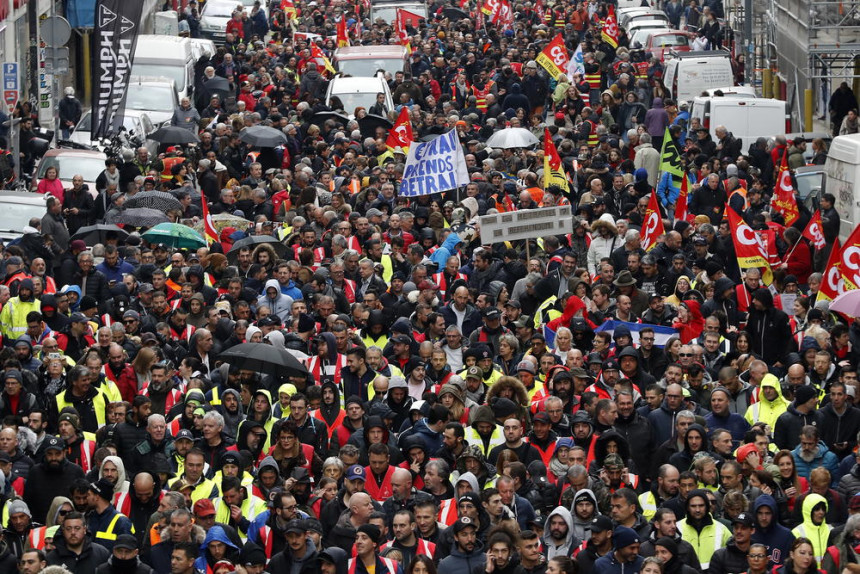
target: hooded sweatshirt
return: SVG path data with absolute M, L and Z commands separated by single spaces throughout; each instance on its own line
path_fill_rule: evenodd
M 563 507 L 558 507 L 549 514 L 544 527 L 544 531 L 542 539 L 545 549 L 546 556 L 548 560 L 558 556 L 569 557 L 576 548 L 578 548 L 582 541 L 578 538 L 574 532 L 574 526 L 573 519 L 569 510 Z M 567 524 L 567 534 L 565 539 L 560 546 L 551 536 L 551 524 L 553 516 L 561 516 Z
M 705 490 L 698 489 L 689 493 L 686 503 L 688 509 L 691 500 L 699 499 L 704 501 L 706 514 L 700 520 L 693 519 L 688 510 L 686 518 L 678 522 L 677 527 L 683 539 L 692 545 L 700 562 L 702 569 L 707 570 L 712 555 L 715 550 L 724 546 L 731 537 L 731 531 L 719 521 L 714 520 L 711 514 L 711 508 L 709 499 Z
M 596 497 L 592 490 L 588 489 L 583 489 L 576 492 L 574 496 L 574 506 L 569 512 L 571 516 L 573 528 L 572 531 L 574 536 L 578 539 L 584 541 L 590 540 L 591 534 L 590 526 L 593 519 L 600 514 Z M 576 513 L 575 504 L 582 497 L 586 497 L 591 500 L 594 506 L 594 511 L 588 518 L 584 519 L 580 518 Z M 545 535 L 546 533 L 546 525 L 545 527 Z
M 221 526 L 215 525 L 208 530 L 205 538 L 200 548 L 200 554 L 194 563 L 194 568 L 200 571 L 205 572 L 211 571 L 211 567 L 215 565 L 211 560 L 211 556 L 208 550 L 209 543 L 216 541 L 224 543 L 227 547 L 227 558 L 233 553 L 238 553 L 240 549 L 231 541 Z
M 756 516 L 760 508 L 767 506 L 773 514 L 773 518 L 768 528 L 763 528 L 757 523 L 752 538 L 752 542 L 766 545 L 769 557 L 768 569 L 782 564 L 788 556 L 794 537 L 790 530 L 779 523 L 779 511 L 775 500 L 771 495 L 762 494 L 754 500 L 754 516 Z
M 772 374 L 766 374 L 760 384 L 761 390 L 758 394 L 758 401 L 748 407 L 744 417 L 751 425 L 757 422 L 764 422 L 772 428 L 775 428 L 777 419 L 786 411 L 790 403 L 782 395 L 780 381 Z M 767 387 L 774 388 L 777 392 L 777 396 L 773 401 L 769 401 L 765 396 L 763 389 Z
M 676 319 L 672 326 L 679 331 L 680 338 L 683 344 L 687 344 L 696 339 L 700 336 L 704 328 L 704 319 L 700 307 L 700 302 L 693 300 L 684 301 L 684 305 L 688 308 L 690 316 L 688 322 L 683 323 Z
M 276 314 L 284 322 L 288 321 L 290 318 L 293 299 L 287 295 L 284 295 L 281 291 L 280 283 L 275 279 L 271 279 L 266 281 L 263 294 L 259 296 L 257 302 L 258 306 L 265 305 L 270 308 L 271 313 Z M 274 297 L 271 296 L 270 289 L 275 289 Z
M 826 510 L 828 506 L 826 499 L 822 496 L 811 492 L 804 500 L 802 510 L 803 522 L 791 531 L 797 537 L 806 537 L 812 542 L 813 550 L 816 561 L 820 564 L 823 557 L 829 544 L 829 538 L 832 527 L 823 519 L 821 524 L 815 525 L 812 519 L 812 511 L 818 504 L 823 504 Z

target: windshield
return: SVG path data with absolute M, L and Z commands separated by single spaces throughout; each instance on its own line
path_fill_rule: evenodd
M 24 226 L 28 225 L 31 218 L 40 218 L 45 215 L 46 211 L 45 205 L 35 205 L 4 202 L 2 211 L 0 209 L 0 230 L 22 232 Z M 104 165 L 102 161 L 102 169 L 104 169 Z
M 78 174 L 83 176 L 84 181 L 94 182 L 105 168 L 104 159 L 97 157 L 84 157 L 76 155 L 62 155 L 45 157 L 39 166 L 39 171 L 37 175 L 39 179 L 43 178 L 48 167 L 57 167 L 59 172 L 59 178 L 65 180 L 71 180 L 73 175 Z M 4 209 L 0 211 L 3 212 L 7 209 L 4 204 Z
M 688 46 L 688 37 L 681 34 L 676 35 L 674 34 L 666 34 L 664 35 L 655 35 L 652 40 L 652 46 L 655 47 L 682 46 Z
M 372 18 L 374 22 L 380 18 L 387 22 L 393 22 L 396 18 L 396 13 L 398 9 L 408 10 L 408 11 L 419 15 L 423 18 L 427 18 L 427 11 L 425 7 L 402 5 L 384 5 L 382 6 L 373 6 L 372 11 Z
M 175 110 L 175 96 L 170 88 L 162 86 L 147 86 L 142 89 L 132 89 L 128 91 L 126 107 L 133 110 L 171 112 Z
M 217 3 L 209 1 L 204 10 L 203 16 L 210 17 L 217 17 L 230 18 L 232 17 L 232 13 L 236 8 L 236 3 Z
M 169 65 L 164 63 L 160 64 L 154 64 L 134 62 L 132 75 L 137 76 L 159 77 L 163 76 L 173 80 L 177 91 L 180 92 L 185 89 L 185 80 L 186 70 L 184 66 Z M 134 91 L 130 90 L 130 94 Z
M 331 93 L 332 98 L 338 98 L 343 104 L 342 110 L 352 115 L 357 107 L 363 107 L 367 110 L 376 103 L 376 96 L 377 92 L 366 92 L 362 93 Z
M 378 70 L 393 73 L 403 70 L 403 58 L 375 58 L 368 59 L 342 60 L 338 62 L 339 71 L 346 75 L 350 75 L 356 77 L 373 77 Z
M 88 110 L 82 117 L 75 131 L 91 131 L 91 114 Z M 123 124 L 127 131 L 133 131 L 137 132 L 137 125 L 136 118 L 129 116 L 125 116 L 123 119 Z

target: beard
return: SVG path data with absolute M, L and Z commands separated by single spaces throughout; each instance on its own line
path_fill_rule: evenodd
M 62 461 L 46 461 L 46 470 L 51 473 L 61 473 L 63 470 L 63 466 Z

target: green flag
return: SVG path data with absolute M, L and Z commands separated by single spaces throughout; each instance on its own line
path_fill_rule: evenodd
M 660 169 L 661 173 L 669 172 L 679 180 L 683 177 L 683 170 L 680 151 L 677 145 L 672 138 L 669 132 L 668 128 L 666 128 L 662 144 Z

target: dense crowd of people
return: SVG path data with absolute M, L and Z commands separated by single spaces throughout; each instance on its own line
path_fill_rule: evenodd
M 46 216 L 31 221 L 23 237 L 2 247 L 0 442 L 0 572 L 93 574 L 303 573 L 347 574 L 689 574 L 854 572 L 860 563 L 860 410 L 856 406 L 859 329 L 854 319 L 831 313 L 819 290 L 830 250 L 841 229 L 832 194 L 821 194 L 819 210 L 826 246 L 817 250 L 802 234 L 813 214 L 804 203 L 792 226 L 769 203 L 783 157 L 792 169 L 827 157 L 823 141 L 759 140 L 747 150 L 722 126 L 712 132 L 690 119 L 688 102 L 673 101 L 661 83 L 662 63 L 630 45 L 622 27 L 616 48 L 600 34 L 608 7 L 601 3 L 515 3 L 510 23 L 436 0 L 418 26 L 408 23 L 410 70 L 388 74 L 396 108 L 333 110 L 322 102 L 330 76 L 307 42 L 331 56 L 341 20 L 355 44 L 398 43 L 391 25 L 369 22 L 364 4 L 297 2 L 274 3 L 236 14 L 216 57 L 200 66 L 195 100 L 182 100 L 172 122 L 200 134 L 197 146 L 173 146 L 154 157 L 144 148 L 108 162 L 91 191 L 78 174 L 66 190 L 50 172 L 38 189 L 48 195 Z M 406 154 L 387 146 L 385 128 L 367 136 L 358 121 L 369 113 L 393 119 L 407 106 L 416 140 L 457 130 L 471 179 L 465 189 L 414 198 L 398 194 Z M 201 225 L 205 206 L 218 228 L 208 246 L 190 250 L 141 238 L 146 229 L 75 233 L 124 211 L 126 201 L 169 190 L 183 207 L 166 210 L 177 224 Z M 569 204 L 576 217 L 568 234 L 487 244 L 477 221 L 480 215 Z M 505 127 L 524 127 L 555 142 L 568 184 L 546 186 L 541 149 L 492 149 L 486 140 Z M 669 0 L 663 7 L 678 28 L 683 20 L 719 48 L 723 3 Z M 729 228 L 729 209 L 745 220 L 766 246 L 769 268 L 740 268 Z M 535 58 L 558 32 L 571 55 L 582 44 L 585 73 L 551 79 Z M 278 368 L 255 368 L 229 352 L 244 343 L 275 346 L 291 357 Z M 675 214 L 681 184 L 660 169 L 663 143 L 678 145 L 691 218 Z M 240 139 L 243 128 L 272 125 L 287 136 L 280 148 L 253 148 Z M 646 253 L 641 244 L 651 194 L 656 194 L 666 231 Z M 182 34 L 200 35 L 197 6 L 193 1 L 182 15 Z M 214 94 L 206 85 L 223 77 L 235 92 Z

